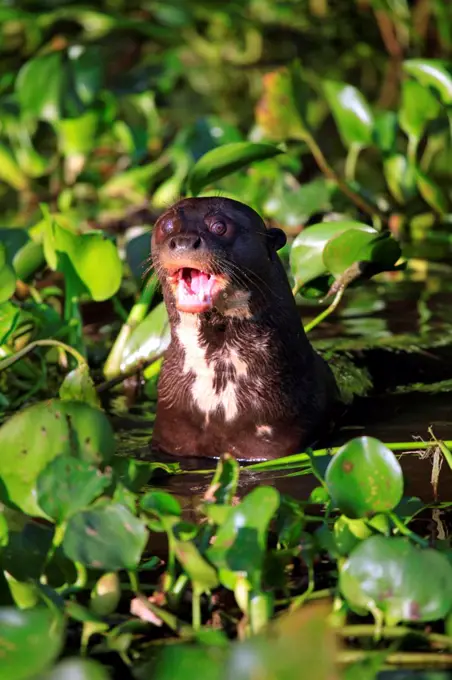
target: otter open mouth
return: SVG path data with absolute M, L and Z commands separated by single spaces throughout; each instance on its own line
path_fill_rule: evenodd
M 176 271 L 170 278 L 176 299 L 176 306 L 181 311 L 193 313 L 199 313 L 207 311 L 213 308 L 219 292 L 224 288 L 225 282 L 225 277 L 206 272 L 190 267 L 184 267 Z

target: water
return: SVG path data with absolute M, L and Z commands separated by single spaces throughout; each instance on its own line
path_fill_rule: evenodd
M 452 378 L 452 268 L 415 261 L 410 271 L 387 276 L 384 280 L 368 282 L 364 288 L 348 291 L 346 300 L 338 312 L 309 335 L 318 346 L 348 350 L 355 359 L 369 368 L 374 381 L 375 390 L 371 396 L 356 400 L 326 444 L 336 446 L 355 436 L 370 435 L 386 442 L 401 442 L 427 439 L 430 425 L 438 438 L 452 439 L 452 395 L 448 392 L 426 394 L 417 392 L 402 394 L 394 392 L 398 386 L 414 383 L 430 383 Z M 112 401 L 111 412 L 119 442 L 119 451 L 122 455 L 147 457 L 155 403 L 143 401 L 128 409 L 124 399 L 120 397 Z M 272 484 L 281 491 L 301 500 L 306 500 L 317 481 L 311 476 L 284 477 L 281 473 L 250 474 L 243 471 L 238 492 L 242 495 L 258 484 Z M 432 460 L 411 452 L 400 459 L 405 475 L 405 494 L 417 496 L 427 503 L 435 500 L 431 482 Z M 209 482 L 210 475 L 185 474 L 166 477 L 159 483 L 178 497 L 188 516 L 192 515 Z M 437 500 L 450 501 L 451 473 L 443 463 L 439 480 Z M 215 461 L 190 459 L 179 461 L 185 470 L 215 468 Z M 304 305 L 300 310 L 304 323 L 317 314 L 319 309 Z

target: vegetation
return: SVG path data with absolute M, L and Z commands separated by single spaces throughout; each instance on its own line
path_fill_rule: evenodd
M 177 462 L 150 461 L 124 455 L 112 426 L 111 401 L 126 392 L 129 404 L 155 400 L 161 357 L 168 343 L 168 324 L 155 277 L 149 266 L 150 231 L 157 216 L 180 195 L 223 194 L 248 203 L 290 236 L 281 254 L 316 345 L 331 361 L 348 404 L 382 382 L 366 351 L 377 349 L 403 362 L 401 352 L 414 352 L 419 366 L 432 348 L 450 346 L 452 325 L 446 310 L 439 325 L 428 302 L 435 291 L 448 292 L 451 211 L 452 9 L 446 0 L 359 0 L 335 4 L 327 0 L 213 2 L 173 0 L 107 1 L 85 6 L 69 1 L 10 2 L 0 10 L 2 72 L 0 76 L 0 494 L 0 670 L 10 680 L 56 680 L 74 675 L 91 680 L 110 678 L 294 678 L 302 671 L 310 678 L 375 678 L 383 667 L 439 669 L 452 666 L 452 548 L 438 514 L 448 504 L 436 502 L 440 462 L 452 469 L 451 444 L 429 431 L 425 441 L 386 442 L 364 435 L 327 450 L 308 451 L 274 462 L 240 466 L 227 453 L 214 470 L 196 470 L 206 485 L 194 518 L 187 518 L 177 497 L 161 487 L 173 476 L 189 480 L 194 473 Z M 395 282 L 408 283 L 416 276 L 424 277 L 425 289 L 417 302 L 419 333 L 389 333 L 372 315 Z M 400 453 L 423 450 L 433 457 L 434 504 L 406 495 Z M 452 376 L 436 369 L 420 378 L 411 362 L 407 375 L 383 386 L 398 393 L 451 391 Z M 301 499 L 278 490 L 278 478 L 303 480 L 309 474 L 315 487 Z M 321 334 L 321 322 L 340 318 L 352 333 Z M 420 518 L 434 517 L 435 531 Z

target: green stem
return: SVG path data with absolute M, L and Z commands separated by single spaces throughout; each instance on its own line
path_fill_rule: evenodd
M 435 633 L 431 633 L 400 626 L 390 626 L 388 627 L 383 627 L 381 631 L 381 637 L 388 639 L 397 639 L 402 638 L 408 635 L 414 635 L 422 637 L 434 644 L 440 645 L 443 647 L 452 647 L 452 637 L 443 634 Z M 342 637 L 353 637 L 357 638 L 366 637 L 373 637 L 375 632 L 375 626 L 371 624 L 358 624 L 356 625 L 349 625 L 343 626 L 337 629 L 337 633 Z
M 79 562 L 74 563 L 76 570 L 77 574 L 77 578 L 75 584 L 74 582 L 74 587 L 83 589 L 86 585 L 87 581 L 87 571 L 85 565 Z
M 452 454 L 449 448 L 444 441 L 437 439 L 433 432 L 433 428 L 429 426 L 428 431 L 432 439 L 436 444 L 439 448 L 451 470 L 452 470 Z
M 199 590 L 194 587 L 192 594 L 192 626 L 194 631 L 199 631 L 201 627 L 201 594 Z
M 346 157 L 344 170 L 347 181 L 350 182 L 355 180 L 357 162 L 362 149 L 361 145 L 357 144 L 352 144 L 349 149 Z
M 36 347 L 45 346 L 59 347 L 69 354 L 70 354 L 77 360 L 78 364 L 86 364 L 86 359 L 82 354 L 72 347 L 60 341 L 51 339 L 35 340 L 17 352 L 16 353 L 0 362 L 0 372 L 8 367 L 36 348 Z
M 407 154 L 408 158 L 413 166 L 414 168 L 417 163 L 417 156 L 418 140 L 414 135 L 410 135 L 408 139 Z
M 430 665 L 441 665 L 446 664 L 450 665 L 452 662 L 452 654 L 443 654 L 424 652 L 398 652 L 388 654 L 385 660 L 385 664 L 396 665 L 418 665 L 424 668 Z M 342 664 L 349 664 L 381 657 L 382 651 L 377 651 L 373 652 L 362 650 L 343 650 L 338 653 L 337 657 L 337 661 Z
M 424 548 L 428 547 L 428 541 L 426 541 L 410 530 L 394 512 L 389 512 L 388 515 L 400 533 L 409 538 Z
M 70 345 L 77 348 L 80 353 L 84 355 L 85 353 L 82 330 L 82 321 L 78 297 L 72 294 L 70 282 L 67 282 L 66 293 L 64 301 L 64 309 L 63 313 L 64 319 L 68 326 L 69 330 L 69 339 Z
M 341 179 L 329 164 L 319 146 L 313 136 L 306 131 L 304 135 L 304 140 L 312 154 L 319 168 L 327 178 L 333 180 L 341 191 L 362 211 L 370 215 L 379 215 L 383 221 L 387 222 L 387 216 L 379 210 L 377 206 L 372 205 L 359 195 L 352 190 L 345 181 Z
M 115 378 L 120 372 L 121 362 L 125 346 L 136 326 L 143 321 L 147 314 L 158 284 L 157 276 L 154 272 L 147 282 L 140 295 L 138 300 L 133 306 L 128 316 L 126 323 L 124 323 L 113 345 L 104 367 L 104 376 L 108 379 Z
M 316 326 L 324 320 L 328 316 L 333 313 L 338 306 L 342 298 L 346 288 L 340 288 L 336 294 L 334 299 L 332 303 L 316 317 L 311 321 L 307 324 L 304 327 L 305 332 L 308 333 Z
M 128 575 L 130 583 L 131 588 L 134 593 L 137 594 L 140 592 L 140 587 L 139 580 L 137 572 L 132 570 L 128 570 Z
M 289 608 L 290 613 L 294 611 L 304 604 L 305 601 L 311 596 L 314 591 L 315 584 L 314 579 L 314 569 L 312 564 L 308 564 L 308 586 L 306 590 L 300 595 L 294 598 Z
M 296 454 L 280 458 L 275 461 L 271 460 L 265 461 L 245 466 L 243 470 L 255 471 L 260 470 L 264 470 L 268 468 L 273 469 L 279 469 L 285 466 L 297 466 L 306 464 L 310 457 L 306 452 Z M 400 451 L 401 452 L 425 450 L 433 446 L 432 442 L 420 442 L 400 442 L 384 443 L 387 448 L 394 452 Z M 313 450 L 310 456 L 315 456 L 319 457 L 327 455 L 334 455 L 341 447 L 333 447 Z M 443 441 L 447 447 L 452 447 L 452 441 Z M 215 472 L 213 470 L 205 472 Z

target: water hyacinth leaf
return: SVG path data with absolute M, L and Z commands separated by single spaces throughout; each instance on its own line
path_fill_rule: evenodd
M 133 330 L 123 349 L 120 365 L 121 372 L 125 372 L 142 363 L 151 361 L 158 355 L 165 351 L 169 345 L 171 337 L 168 317 L 165 303 L 161 302 L 155 306 L 142 322 L 137 325 Z
M 87 462 L 67 455 L 61 455 L 50 462 L 40 474 L 37 480 L 37 497 L 38 503 L 48 517 L 52 518 L 58 525 L 64 522 L 74 513 L 87 507 L 90 503 L 101 495 L 104 490 L 111 485 L 111 474 L 101 473 L 98 469 Z
M 100 112 L 96 110 L 90 110 L 75 118 L 70 118 L 54 121 L 53 125 L 58 137 L 58 146 L 61 152 L 64 156 L 87 155 L 94 147 L 101 120 Z
M 27 680 L 31 677 L 35 677 L 47 670 L 59 655 L 63 644 L 64 627 L 63 619 L 44 607 L 40 607 L 24 610 L 20 610 L 16 608 L 2 607 L 0 611 L 0 638 L 2 645 L 2 658 L 1 665 L 3 676 L 9 680 Z
M 6 251 L 4 245 L 0 242 L 0 304 L 6 302 L 11 298 L 15 291 L 16 285 L 16 276 L 13 269 L 6 261 Z
M 452 607 L 452 566 L 445 555 L 434 549 L 421 549 L 411 544 L 405 537 L 387 537 L 379 535 L 371 537 L 359 544 L 352 552 L 340 570 L 339 584 L 341 592 L 351 607 L 357 611 L 381 612 L 387 625 L 392 626 L 402 622 L 434 621 L 444 618 Z M 432 578 L 424 577 L 432 574 Z
M 214 544 L 209 547 L 206 554 L 208 558 L 217 568 L 226 572 L 232 572 L 235 576 L 239 572 L 247 578 L 251 585 L 259 589 L 263 562 L 265 551 L 268 526 L 279 506 L 279 493 L 272 487 L 262 486 L 251 491 L 238 505 L 233 507 L 225 521 L 218 530 Z
M 8 264 L 13 264 L 16 254 L 31 240 L 26 229 L 18 228 L 0 228 L 0 245 L 3 250 L 4 248 L 4 255 Z M 0 252 L 0 265 L 4 263 Z
M 62 108 L 62 92 L 65 86 L 66 75 L 62 65 L 62 52 L 52 52 L 28 60 L 21 68 L 16 79 L 15 89 L 22 112 L 25 116 L 50 121 L 56 120 L 60 117 Z
M 17 277 L 21 280 L 26 282 L 44 265 L 45 261 L 43 248 L 42 244 L 31 240 L 29 240 L 15 254 L 12 264 Z
M 358 261 L 362 260 L 361 254 L 366 246 L 374 240 L 378 233 L 374 228 L 362 226 L 364 228 L 356 229 L 350 229 L 336 236 L 326 243 L 323 253 L 323 259 L 326 269 L 330 272 L 337 278 L 342 274 L 353 264 Z
M 152 513 L 161 518 L 167 516 L 181 517 L 182 513 L 182 509 L 178 500 L 168 492 L 162 491 L 150 491 L 141 498 L 140 506 L 144 511 Z
M 12 153 L 5 145 L 0 143 L 0 179 L 8 184 L 17 191 L 24 191 L 28 185 L 28 180 L 26 175 L 17 162 Z
M 372 111 L 368 103 L 365 98 L 359 90 L 353 86 L 342 82 L 326 81 L 324 85 L 325 96 L 330 107 L 340 134 L 342 141 L 348 149 L 352 146 L 363 147 L 371 145 L 373 141 L 373 134 L 374 120 Z
M 230 504 L 232 501 L 237 489 L 240 467 L 236 459 L 229 454 L 225 454 L 219 461 L 210 485 L 205 495 L 205 500 L 209 500 L 219 504 Z
M 52 543 L 54 534 L 53 527 L 40 525 L 26 518 L 22 526 L 16 526 L 8 517 L 9 529 L 8 544 L 2 548 L 2 567 L 19 582 L 38 581 L 45 566 Z
M 255 109 L 255 116 L 258 124 L 267 138 L 277 141 L 288 139 L 303 139 L 309 127 L 307 117 L 307 105 L 309 98 L 309 93 L 300 73 L 298 64 L 293 64 L 291 68 L 284 67 L 263 75 L 263 94 Z
M 372 531 L 363 519 L 351 519 L 342 515 L 334 522 L 334 536 L 336 549 L 340 555 L 344 556 L 349 555 L 352 550 L 362 541 L 368 538 L 372 535 Z
M 402 85 L 402 100 L 401 107 L 399 111 L 399 118 L 400 126 L 405 133 L 417 143 L 422 137 L 429 121 L 434 119 L 438 116 L 440 109 L 440 105 L 437 99 L 431 94 L 430 90 L 423 86 L 415 80 L 405 79 Z
M 383 165 L 385 180 L 392 195 L 402 206 L 417 194 L 416 171 L 414 166 L 404 154 L 399 154 L 395 153 L 384 159 Z
M 99 616 L 107 616 L 115 612 L 121 597 L 121 585 L 117 573 L 111 572 L 102 575 L 91 592 L 90 599 L 90 609 Z
M 388 512 L 397 506 L 403 496 L 403 474 L 399 463 L 393 453 L 379 440 L 371 437 L 359 437 L 351 440 L 340 449 L 332 459 L 326 471 L 325 481 L 333 502 L 344 515 L 352 519 L 364 518 L 382 512 Z
M 417 170 L 417 175 L 416 175 L 419 192 L 427 204 L 436 212 L 441 216 L 447 215 L 448 210 L 448 201 L 445 194 L 435 181 L 431 179 L 428 175 L 420 170 Z
M 88 659 L 77 657 L 72 658 L 66 658 L 56 665 L 42 680 L 112 680 L 106 668 L 96 661 L 92 659 Z
M 80 363 L 77 367 L 68 373 L 60 387 L 59 391 L 59 395 L 62 400 L 76 400 L 84 402 L 94 407 L 100 408 L 101 403 L 95 387 L 94 382 L 91 377 L 88 364 L 84 363 Z
M 452 104 L 452 72 L 451 65 L 444 61 L 437 59 L 409 59 L 404 61 L 402 65 L 405 72 L 412 76 L 423 86 L 427 88 L 431 88 L 437 95 L 444 105 L 448 106 Z
M 312 225 L 303 230 L 294 240 L 290 254 L 290 265 L 291 273 L 296 283 L 299 288 L 327 273 L 328 269 L 324 261 L 324 252 L 328 243 L 341 234 L 349 230 L 356 230 L 376 234 L 376 230 L 371 227 L 360 222 L 358 221 L 338 221 L 324 222 Z
M 215 588 L 220 584 L 216 570 L 201 554 L 195 545 L 192 541 L 187 541 L 173 540 L 174 551 L 179 562 L 180 562 L 191 581 L 195 590 L 199 592 L 208 592 Z
M 53 270 L 60 271 L 74 283 L 78 283 L 79 294 L 88 293 L 94 301 L 102 301 L 111 297 L 118 291 L 121 282 L 122 272 L 122 264 L 116 246 L 99 231 L 95 231 L 78 235 L 58 224 L 53 218 L 49 217 L 46 224 L 46 229 L 44 233 L 44 250 L 47 263 Z M 98 267 L 101 262 L 103 267 Z
M 25 512 L 33 516 L 45 516 L 36 499 L 36 484 L 38 476 L 50 461 L 61 455 L 71 455 L 96 465 L 108 462 L 115 452 L 115 438 L 107 417 L 101 410 L 79 401 L 50 400 L 45 402 L 39 402 L 16 413 L 0 427 L 0 448 L 2 452 L 0 459 L 0 475 L 7 498 Z
M 273 145 L 249 142 L 236 142 L 234 143 L 226 144 L 213 149 L 202 156 L 192 169 L 188 178 L 188 185 L 191 192 L 195 195 L 199 194 L 203 188 L 214 183 L 218 180 L 248 166 L 253 163 L 258 161 L 268 159 L 284 152 Z
M 91 105 L 97 96 L 103 84 L 103 78 L 104 62 L 102 58 L 101 51 L 99 47 L 95 45 L 73 45 L 67 50 L 67 55 L 74 78 L 74 87 L 80 100 L 87 106 Z
M 145 524 L 137 518 L 126 508 L 119 504 L 109 503 L 91 508 L 77 513 L 70 518 L 68 522 L 63 542 L 63 550 L 68 557 L 75 562 L 79 562 L 90 568 L 108 571 L 115 571 L 123 569 L 130 570 L 136 569 L 147 541 L 148 533 Z
M 376 146 L 386 155 L 394 151 L 397 132 L 398 121 L 398 117 L 396 113 L 392 111 L 378 111 L 375 115 L 373 134 L 373 140 Z

